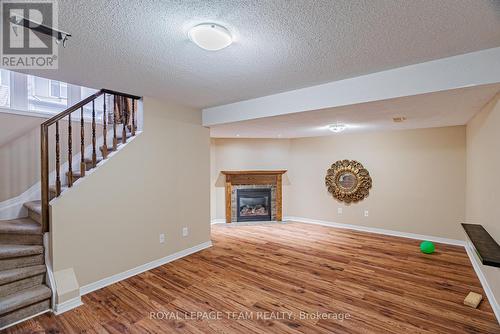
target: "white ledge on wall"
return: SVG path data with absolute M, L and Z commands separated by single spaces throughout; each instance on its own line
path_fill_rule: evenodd
M 58 113 L 59 112 L 52 112 L 54 113 L 48 112 L 41 112 L 30 110 L 23 110 L 5 107 L 1 107 L 0 110 L 1 113 L 4 113 L 16 115 L 31 117 L 35 117 L 39 118 L 48 119 L 52 117 Z
M 0 113 L 4 113 L 9 114 L 23 116 L 28 117 L 32 117 L 44 119 L 49 119 L 63 111 L 51 112 L 43 112 L 32 110 L 24 110 L 2 107 L 4 108 L 0 108 Z M 88 123 L 92 122 L 92 118 L 86 115 L 84 115 L 84 123 Z M 96 124 L 103 124 L 103 123 L 100 119 L 96 119 Z

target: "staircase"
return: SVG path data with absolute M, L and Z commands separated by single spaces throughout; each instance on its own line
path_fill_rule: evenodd
M 126 144 L 127 140 L 136 135 L 135 104 L 139 97 L 103 89 L 95 94 L 60 113 L 41 125 L 41 200 L 24 203 L 27 213 L 27 217 L 10 220 L 0 221 L 0 330 L 19 321 L 52 310 L 52 292 L 48 279 L 43 238 L 44 233 L 49 232 L 49 201 L 59 196 L 81 178 L 85 177 L 86 172 L 96 168 L 98 163 L 107 158 L 109 153 L 117 150 L 120 145 Z M 75 134 L 72 130 L 74 126 L 70 115 L 75 112 L 79 112 L 81 128 L 79 132 L 80 152 L 79 171 L 73 171 L 72 141 Z M 63 175 L 61 169 L 61 158 L 59 122 L 65 118 L 69 118 L 67 168 Z M 85 156 L 84 135 L 84 107 L 88 104 L 92 104 L 92 145 L 90 157 Z M 100 95 L 104 97 L 102 145 L 97 150 L 96 117 L 95 102 Z M 50 181 L 49 168 L 50 152 L 54 152 L 55 168 L 55 178 Z M 55 147 L 50 151 L 49 144 L 49 128 L 55 124 Z M 113 112 L 107 113 L 107 103 L 113 99 Z M 112 123 L 110 132 L 108 130 L 108 122 Z
M 39 201 L 26 203 L 30 217 L 4 221 L 0 221 L 0 328 L 30 316 L 46 311 L 50 309 L 52 292 L 46 284 L 46 268 L 44 258 L 43 236 L 40 221 L 40 213 L 41 209 Z

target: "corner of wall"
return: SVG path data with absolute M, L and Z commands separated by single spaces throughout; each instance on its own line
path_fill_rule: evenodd
M 82 305 L 80 294 L 80 287 L 75 274 L 73 268 L 69 268 L 54 272 L 55 286 L 56 290 L 55 293 L 55 305 L 53 305 L 54 312 L 57 314 L 60 314 L 78 306 Z

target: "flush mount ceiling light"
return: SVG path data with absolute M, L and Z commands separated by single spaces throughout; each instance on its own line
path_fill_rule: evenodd
M 338 123 L 330 125 L 329 124 L 328 128 L 331 132 L 338 133 L 343 131 L 348 127 L 344 124 Z
M 204 23 L 195 26 L 189 30 L 188 37 L 198 46 L 203 49 L 211 51 L 215 51 L 220 50 L 228 46 L 232 43 L 232 37 L 229 31 L 225 27 L 212 23 Z

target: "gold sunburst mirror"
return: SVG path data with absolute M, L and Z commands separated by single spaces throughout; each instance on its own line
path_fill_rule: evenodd
M 332 195 L 335 198 L 346 203 L 357 202 L 363 199 L 368 195 L 372 185 L 372 180 L 368 171 L 364 168 L 362 164 L 353 160 L 340 160 L 331 165 L 327 172 L 325 179 L 325 183 L 329 191 Z

